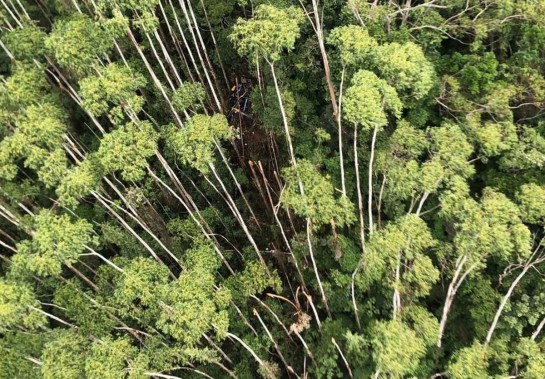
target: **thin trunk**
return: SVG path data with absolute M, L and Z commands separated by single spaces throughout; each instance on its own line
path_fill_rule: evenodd
M 164 64 L 162 60 L 158 54 L 152 39 L 148 33 L 144 31 L 144 34 L 146 37 L 150 45 L 153 55 L 158 63 L 160 67 L 164 77 L 168 83 L 172 91 L 173 91 L 177 88 L 176 87 L 172 81 Z
M 179 0 L 180 7 L 182 8 L 190 33 L 192 37 L 196 52 L 202 67 L 208 84 L 214 99 L 217 108 L 221 113 L 222 109 L 222 106 L 216 93 L 216 90 L 208 72 L 207 68 L 205 64 L 199 48 L 199 44 L 197 38 L 193 29 L 192 25 L 184 0 Z
M 120 267 L 116 265 L 108 259 L 104 257 L 104 256 L 97 252 L 89 246 L 85 245 L 85 247 L 89 252 L 90 250 L 90 255 L 96 256 L 103 261 L 115 269 L 120 272 L 124 272 L 123 271 Z M 83 254 L 81 255 L 85 255 L 87 254 Z
M 78 327 L 65 321 L 60 318 L 42 310 L 42 309 L 34 307 L 35 306 L 29 306 L 29 308 L 42 314 L 48 317 L 65 325 L 77 329 Z
M 231 267 L 219 248 L 218 242 L 213 238 L 212 234 L 205 229 L 209 227 L 196 208 L 196 207 L 191 208 L 189 198 L 187 202 L 183 199 L 169 186 L 150 169 L 147 170 L 150 176 L 168 190 L 182 205 L 188 212 L 192 219 L 201 230 L 203 234 L 212 244 L 216 252 L 231 274 L 234 275 L 234 271 Z M 179 182 L 174 173 L 159 153 L 157 153 L 164 168 L 169 176 L 175 183 Z M 198 217 L 193 213 L 197 213 Z
M 266 333 L 269 339 L 273 344 L 277 353 L 280 358 L 280 359 L 286 368 L 287 371 L 293 374 L 298 378 L 300 378 L 300 376 L 296 374 L 292 367 L 288 364 L 281 351 L 278 344 L 264 322 L 263 321 L 258 312 L 254 307 L 253 312 L 253 314 L 257 317 L 259 321 Z
M 373 166 L 374 160 L 376 139 L 379 127 L 375 126 L 373 133 L 371 145 L 371 150 L 369 162 L 368 173 L 368 205 L 369 229 L 369 233 L 372 234 L 373 232 L 373 214 L 372 210 L 373 194 Z
M 18 17 L 14 14 L 10 7 L 6 4 L 4 0 L 0 0 L 2 4 L 14 21 L 18 24 L 20 28 L 24 28 Z
M 270 66 L 281 112 L 287 140 L 292 164 L 296 172 L 300 192 L 303 197 L 305 196 L 304 188 L 297 169 L 297 163 L 289 130 L 286 114 L 284 109 L 280 90 L 276 76 L 274 64 L 270 62 L 268 62 Z M 319 274 L 314 257 L 311 239 L 311 221 L 307 218 L 306 222 L 307 226 L 307 241 L 314 271 L 320 290 L 323 302 L 328 315 L 331 316 L 326 296 L 320 279 Z
M 221 102 L 221 107 L 219 108 L 220 112 L 223 112 L 226 105 L 226 101 L 224 97 L 223 93 L 220 89 L 219 83 L 214 67 L 211 62 L 207 51 L 206 46 L 201 35 L 199 26 L 196 19 L 190 0 L 186 0 L 191 18 L 193 22 L 194 26 L 198 39 L 201 48 L 214 82 L 215 86 L 215 90 L 217 91 L 219 98 Z
M 253 211 L 253 210 L 244 193 L 240 184 L 229 163 L 220 145 L 217 140 L 214 140 L 215 145 L 219 152 L 221 157 L 233 180 L 236 186 L 244 201 L 246 206 L 250 212 L 253 218 L 256 222 L 260 229 L 260 226 L 257 218 Z
M 299 265 L 297 257 L 294 254 L 282 224 L 278 216 L 278 209 L 272 209 L 274 217 L 279 228 L 281 232 L 282 237 L 287 248 L 293 258 L 293 261 L 297 271 L 302 284 L 304 289 L 306 287 L 305 280 Z M 268 197 L 272 206 L 273 202 L 272 197 L 269 188 L 269 184 L 264 172 L 261 162 L 258 162 L 258 165 L 263 178 Z
M 330 98 L 333 110 L 333 114 L 334 118 L 337 118 L 338 108 L 337 109 L 336 96 L 335 91 L 333 86 L 328 59 L 324 41 L 322 25 L 322 20 L 320 20 L 318 8 L 318 0 L 312 0 L 314 19 L 315 29 L 318 41 L 324 67 L 325 76 L 328 88 Z
M 535 340 L 540 333 L 543 328 L 545 325 L 545 316 L 541 321 L 538 326 L 534 332 L 531 336 L 531 340 Z
M 358 309 L 355 296 L 355 279 L 358 272 L 360 268 L 363 263 L 363 256 L 359 261 L 357 266 L 351 276 L 351 292 L 352 304 L 358 328 L 359 329 L 361 330 L 361 325 L 358 312 Z
M 454 275 L 449 285 L 440 323 L 439 328 L 437 341 L 436 345 L 439 349 L 442 344 L 442 339 L 448 318 L 448 314 L 452 305 L 455 295 L 459 287 L 462 283 L 467 275 L 475 268 L 475 264 L 469 268 L 461 276 L 462 269 L 467 261 L 467 256 L 462 256 L 458 258 L 458 259 Z
M 422 210 L 423 206 L 429 195 L 429 192 L 425 192 L 422 196 L 422 197 L 419 203 L 416 213 L 417 216 L 419 216 Z
M 282 328 L 286 334 L 289 339 L 293 342 L 294 342 L 293 338 L 291 336 L 289 331 L 285 325 L 282 322 L 277 314 L 265 303 L 260 299 L 254 295 L 250 296 L 255 300 L 271 314 L 276 321 Z
M 66 262 L 66 266 L 77 276 L 90 286 L 94 291 L 98 291 L 98 289 L 97 285 L 88 278 L 88 277 L 78 270 L 73 266 L 67 263 Z
M 325 308 L 328 315 L 331 319 L 331 314 L 329 308 L 327 298 L 320 278 L 319 273 L 313 251 L 312 247 L 311 238 L 311 222 L 307 217 L 307 227 L 306 225 L 307 233 L 307 239 L 309 248 L 309 252 L 317 281 Z
M 507 304 L 515 288 L 520 281 L 527 272 L 533 265 L 527 264 L 522 271 L 512 283 L 509 288 L 507 292 L 504 296 L 496 312 L 492 323 L 488 331 L 485 341 L 484 346 L 490 345 L 489 344 L 503 310 Z
M 214 175 L 219 183 L 232 206 L 232 209 L 239 222 L 247 236 L 250 242 L 257 254 L 261 263 L 269 273 L 269 271 L 265 261 L 262 256 L 260 251 L 247 226 L 235 203 L 224 185 L 217 172 L 213 164 L 211 162 L 209 165 Z
M 127 32 L 129 36 L 131 41 L 135 47 L 137 51 L 145 65 L 156 86 L 160 91 L 167 103 L 169 107 L 172 114 L 177 122 L 178 126 L 182 126 L 183 124 L 179 116 L 173 106 L 168 96 L 165 91 L 163 86 L 157 77 L 151 66 L 149 62 L 142 51 L 132 32 L 128 26 L 127 28 Z
M 155 29 L 153 33 L 155 38 L 158 42 L 161 49 L 161 51 L 165 59 L 169 65 L 170 69 L 173 73 L 177 82 L 178 86 L 182 86 L 182 80 L 178 73 L 178 72 L 174 63 L 159 34 Z
M 297 164 L 297 163 L 291 138 L 288 121 L 283 104 L 282 97 L 275 71 L 274 63 L 268 62 L 272 73 L 273 79 L 281 113 L 282 118 L 287 141 L 290 155 L 291 163 L 297 172 Z M 304 194 L 304 190 L 301 182 L 297 173 L 297 176 L 302 196 Z
M 377 223 L 379 229 L 381 226 L 381 218 L 382 202 L 384 190 L 386 182 L 387 181 L 386 176 L 383 176 L 383 180 L 381 185 L 381 189 L 380 189 L 377 207 Z
M 530 268 L 534 267 L 535 265 L 540 263 L 544 261 L 545 259 L 544 257 L 539 257 L 532 262 L 532 260 L 541 245 L 541 242 L 538 247 L 534 252 L 528 261 L 525 265 L 522 271 L 516 278 L 510 286 L 506 294 L 503 298 L 498 308 L 493 321 L 487 335 L 485 342 L 485 346 L 489 344 L 500 317 L 503 310 L 507 304 L 515 288 Z
M 191 70 L 187 61 L 181 49 L 180 43 L 174 32 L 173 28 L 168 17 L 167 16 L 161 1 L 160 0 L 158 4 L 164 19 L 166 23 L 169 34 L 173 42 L 175 48 L 181 61 L 184 62 L 188 75 L 193 82 L 195 81 L 192 75 Z
M 393 305 L 393 319 L 395 320 L 399 311 L 400 311 L 401 307 L 401 303 L 400 294 L 398 286 L 400 285 L 400 274 L 401 256 L 398 256 L 397 261 L 397 263 L 395 273 L 395 282 L 394 286 Z
M 92 195 L 122 224 L 124 228 L 132 234 L 150 253 L 158 262 L 168 267 L 161 259 L 156 253 L 149 245 L 146 241 L 144 241 L 134 229 L 106 203 L 103 199 L 102 195 L 99 194 L 95 191 L 91 191 Z M 169 268 L 169 272 L 174 279 L 176 279 L 176 277 Z
M 182 28 L 177 15 L 172 0 L 168 0 L 173 14 L 174 18 L 176 24 L 180 35 L 189 55 L 191 61 L 196 72 L 200 82 L 204 85 L 205 81 L 201 75 L 200 71 L 195 59 L 192 51 L 185 36 L 185 34 Z M 207 93 L 209 92 L 206 86 L 204 86 Z
M 179 265 L 181 264 L 178 259 L 170 250 L 152 231 L 148 226 L 141 218 L 136 211 L 130 204 L 126 199 L 118 188 L 105 176 L 104 179 L 116 193 L 124 203 L 130 211 L 129 213 L 117 205 L 113 202 L 108 201 L 114 206 L 119 209 L 126 214 L 141 227 L 145 230 L 147 234 L 151 236 L 172 259 Z
M 334 345 L 341 356 L 342 359 L 348 371 L 350 378 L 353 378 L 352 372 L 348 363 L 348 362 L 339 346 L 336 341 L 334 337 L 332 337 L 331 340 Z
M 338 131 L 338 141 L 339 157 L 339 161 L 341 176 L 342 193 L 345 197 L 347 196 L 345 179 L 344 164 L 343 152 L 342 131 L 342 99 L 345 70 L 344 66 L 341 73 L 340 94 L 339 92 L 338 111 L 337 117 Z
M 211 37 L 213 42 L 216 53 L 224 79 L 226 87 L 229 88 L 229 82 L 226 73 L 219 50 L 217 44 L 213 29 L 209 21 L 208 14 L 204 3 L 203 0 L 200 0 L 200 1 L 206 21 L 209 28 Z
M 251 354 L 261 367 L 263 367 L 264 363 L 264 361 L 260 358 L 257 355 L 253 349 L 249 346 L 241 339 L 235 335 L 229 332 L 228 331 L 227 336 L 232 339 L 233 339 L 238 342 Z
M 359 171 L 358 146 L 358 127 L 359 126 L 355 125 L 354 130 L 354 140 L 353 144 L 354 158 L 355 169 L 356 179 L 357 195 L 358 199 L 358 207 L 360 223 L 360 238 L 362 246 L 362 250 L 365 243 L 365 223 L 364 219 L 363 198 L 361 188 L 361 183 Z

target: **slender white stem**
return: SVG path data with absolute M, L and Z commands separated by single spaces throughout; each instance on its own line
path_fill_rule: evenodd
M 373 164 L 374 160 L 376 139 L 378 131 L 378 126 L 375 126 L 373 133 L 371 145 L 371 150 L 369 162 L 368 173 L 368 211 L 369 223 L 368 227 L 369 229 L 369 233 L 372 234 L 373 232 L 373 214 L 372 210 L 373 192 L 373 176 L 372 178 L 373 170 Z

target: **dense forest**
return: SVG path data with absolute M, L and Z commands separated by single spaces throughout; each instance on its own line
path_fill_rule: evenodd
M 545 0 L 0 0 L 0 375 L 1 379 L 292 378 L 545 379 L 545 61 Z

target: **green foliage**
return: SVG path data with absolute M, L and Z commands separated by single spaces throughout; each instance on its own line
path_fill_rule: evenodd
M 207 173 L 210 171 L 209 164 L 214 162 L 215 141 L 228 140 L 234 137 L 234 131 L 228 124 L 226 119 L 223 115 L 215 114 L 212 116 L 207 116 L 198 114 L 194 116 L 186 123 L 182 129 L 177 129 L 173 126 L 169 127 L 166 133 L 166 140 L 167 146 L 172 153 L 183 163 L 198 170 L 203 173 Z
M 17 128 L 14 133 L 3 139 L 0 143 L 2 168 L 0 174 L 4 179 L 13 179 L 17 174 L 18 167 L 15 162 L 19 159 L 24 158 L 24 166 L 36 171 L 40 179 L 46 186 L 51 187 L 57 184 L 62 178 L 67 170 L 68 162 L 63 149 L 63 136 L 66 130 L 66 117 L 63 111 L 55 105 L 48 103 L 38 105 L 31 105 L 26 108 L 26 115 L 17 122 Z
M 165 304 L 157 321 L 158 328 L 173 337 L 187 346 L 196 346 L 202 337 L 203 333 L 213 330 L 218 339 L 225 339 L 229 326 L 229 317 L 226 309 L 229 305 L 230 293 L 226 290 L 214 290 L 214 275 L 197 266 L 182 274 L 178 279 L 177 283 L 167 290 L 164 295 Z
M 107 334 L 115 326 L 114 322 L 104 309 L 97 303 L 92 301 L 93 297 L 91 293 L 86 293 L 79 281 L 71 280 L 62 285 L 55 291 L 54 298 L 55 304 L 63 308 L 63 312 L 69 319 L 73 320 L 79 326 L 81 333 L 98 337 Z
M 212 25 L 216 25 L 220 23 L 224 17 L 228 16 L 233 10 L 237 3 L 237 0 L 203 0 L 204 8 L 206 12 L 208 20 Z
M 545 195 L 545 188 L 536 184 L 530 183 L 521 186 L 520 190 L 517 195 L 517 199 L 520 204 L 519 205 L 523 221 L 533 224 L 541 224 L 545 219 L 545 203 L 542 201 Z
M 533 340 L 525 338 L 522 339 L 517 347 L 518 354 L 520 354 L 517 360 L 517 364 L 520 365 L 525 364 L 525 367 L 521 371 L 521 378 L 526 379 L 537 379 L 545 375 L 545 359 L 543 355 L 543 352 L 539 344 Z
M 488 372 L 488 356 L 486 348 L 482 345 L 478 343 L 475 343 L 469 347 L 463 348 L 454 355 L 451 362 L 449 363 L 447 371 L 449 376 L 454 379 L 460 379 L 470 377 L 476 377 L 484 378 L 489 377 Z
M 439 321 L 423 307 L 419 306 L 411 306 L 403 310 L 403 317 L 406 323 L 410 325 L 412 324 L 412 328 L 418 337 L 422 339 L 427 346 L 432 346 L 436 341 L 437 334 L 439 329 Z
M 376 53 L 377 44 L 376 40 L 369 35 L 368 31 L 359 26 L 351 25 L 338 27 L 332 30 L 329 35 L 328 42 L 330 44 L 338 49 L 340 59 L 343 65 L 343 66 L 356 68 L 362 65 L 369 64 Z
M 295 7 L 281 8 L 263 4 L 259 6 L 255 9 L 253 18 L 249 20 L 239 19 L 233 28 L 230 38 L 241 56 L 245 56 L 253 62 L 256 59 L 263 58 L 270 62 L 274 62 L 279 60 L 282 52 L 285 50 L 292 50 L 300 32 L 299 24 L 301 23 L 304 17 L 300 9 Z
M 0 83 L 0 119 L 3 124 L 9 124 L 13 123 L 25 115 L 24 109 L 28 106 L 34 104 L 39 100 L 42 101 L 47 97 L 47 90 L 48 84 L 45 76 L 43 70 L 30 63 L 22 63 L 18 62 L 12 65 L 12 73 L 4 82 Z
M 118 339 L 116 340 L 109 338 L 99 341 L 93 342 L 89 349 L 88 357 L 85 363 L 85 371 L 86 377 L 91 378 L 118 379 L 126 378 L 126 372 L 128 367 L 128 363 L 134 356 L 136 352 L 136 348 L 131 345 L 128 339 Z
M 530 241 L 531 237 L 529 229 L 521 222 L 519 208 L 504 195 L 487 187 L 483 193 L 480 203 L 469 198 L 458 204 L 455 214 L 460 221 L 457 225 L 457 232 L 454 239 L 454 243 L 460 255 L 467 256 L 476 263 L 491 255 L 505 261 L 519 261 L 529 256 L 531 247 Z
M 9 330 L 13 329 L 18 326 L 28 330 L 35 330 L 46 325 L 46 317 L 38 311 L 40 304 L 32 290 L 27 284 L 7 281 L 2 279 L 0 282 L 0 332 L 5 333 Z
M 385 322 L 378 322 L 373 326 L 371 343 L 373 359 L 376 366 L 376 370 L 397 378 L 413 373 L 417 370 L 419 361 L 423 357 L 426 352 L 424 341 L 411 329 L 399 321 L 389 321 Z
M 425 253 L 436 244 L 425 222 L 415 215 L 409 215 L 400 219 L 395 223 L 387 225 L 382 229 L 373 234 L 366 247 L 366 253 L 364 257 L 364 267 L 368 268 L 360 274 L 364 285 L 368 286 L 375 282 L 382 281 L 386 275 L 388 285 L 399 288 L 401 295 L 419 297 L 428 295 L 433 285 L 439 278 L 439 271 Z M 397 266 L 402 260 L 405 264 L 401 271 L 400 282 L 396 282 L 394 275 Z
M 122 314 L 128 314 L 141 319 L 145 322 L 152 320 L 157 317 L 160 310 L 155 307 L 159 299 L 160 291 L 169 283 L 168 276 L 168 269 L 150 258 L 137 258 L 132 260 L 123 269 L 125 274 L 121 277 L 116 277 L 115 289 L 113 296 L 113 300 L 118 312 Z
M 2 39 L 7 48 L 17 60 L 31 60 L 34 58 L 41 59 L 45 49 L 44 44 L 44 40 L 46 36 L 46 33 L 34 23 L 28 23 L 22 28 L 5 33 Z
M 426 378 L 506 378 L 535 379 L 545 377 L 544 320 L 545 283 L 543 279 L 545 208 L 545 124 L 542 120 L 545 103 L 545 2 L 521 0 L 334 1 L 210 0 L 186 1 L 111 0 L 9 0 L 0 9 L 0 378 L 107 378 L 282 377 L 403 379 Z M 213 93 L 219 103 L 205 99 Z
M 389 85 L 384 80 L 377 77 L 374 73 L 364 70 L 359 70 L 352 79 L 351 85 L 346 91 L 344 103 L 344 118 L 348 121 L 355 125 L 360 125 L 365 129 L 371 129 L 377 127 L 384 127 L 387 123 L 387 118 L 386 111 L 391 111 L 395 117 L 400 117 L 403 105 L 398 96 L 395 89 Z
M 466 56 L 456 53 L 451 58 L 450 64 L 455 67 L 457 72 L 456 75 L 460 77 L 462 86 L 472 95 L 476 95 L 490 89 L 496 76 L 497 76 L 498 63 L 493 53 L 487 52 L 480 56 L 472 55 L 466 55 Z
M 102 138 L 99 149 L 97 153 L 97 158 L 106 172 L 120 171 L 122 177 L 128 181 L 137 181 L 144 177 L 148 165 L 147 159 L 155 154 L 157 143 L 159 136 L 150 122 L 145 121 L 137 124 L 131 122 L 120 127 L 107 134 Z
M 541 168 L 545 163 L 545 139 L 541 134 L 540 128 L 522 127 L 520 131 L 518 141 L 513 148 L 505 153 L 500 159 L 500 168 L 504 170 L 515 170 L 537 168 Z
M 431 143 L 430 149 L 434 157 L 441 165 L 445 170 L 445 176 L 448 178 L 454 176 L 468 177 L 474 173 L 474 168 L 468 162 L 468 157 L 472 154 L 473 149 L 466 136 L 462 131 L 459 126 L 452 124 L 447 124 L 438 128 L 434 128 L 430 131 Z
M 263 94 L 259 89 L 254 90 L 251 95 L 253 110 L 260 115 L 260 119 L 265 129 L 279 135 L 285 133 L 281 111 L 276 92 L 274 86 L 268 86 Z M 295 133 L 292 124 L 296 114 L 296 101 L 292 92 L 286 89 L 281 89 L 282 102 L 291 134 Z
M 90 342 L 84 337 L 71 330 L 59 330 L 52 340 L 45 344 L 41 357 L 42 364 L 41 371 L 43 378 L 52 379 L 73 379 L 85 377 L 85 354 Z
M 103 175 L 104 170 L 96 156 L 89 156 L 78 165 L 71 168 L 61 180 L 56 192 L 60 203 L 65 206 L 73 208 L 77 206 L 81 197 L 88 195 L 91 191 L 96 190 Z
M 89 17 L 81 13 L 76 13 L 66 18 L 59 19 L 55 24 L 51 33 L 45 40 L 45 44 L 46 50 L 52 54 L 60 66 L 68 70 L 76 75 L 82 75 L 91 72 L 93 65 L 97 62 L 97 58 L 109 52 L 113 45 L 113 41 L 103 29 Z
M 206 96 L 206 93 L 203 85 L 197 82 L 187 82 L 180 87 L 175 90 L 173 95 L 172 100 L 173 105 L 177 111 L 183 112 L 187 110 L 192 107 L 199 108 L 200 104 L 199 103 L 203 102 Z
M 412 42 L 401 44 L 395 42 L 378 47 L 376 55 L 376 63 L 377 70 L 380 74 L 391 86 L 395 88 L 402 97 L 408 97 L 408 101 L 413 99 L 418 100 L 427 95 L 435 83 L 435 74 L 433 65 L 426 58 L 421 47 Z
M 263 266 L 258 262 L 248 262 L 243 270 L 236 278 L 234 277 L 228 282 L 228 286 L 235 297 L 236 298 L 247 298 L 252 295 L 262 294 L 267 288 L 272 288 L 275 292 L 280 292 L 282 287 L 282 283 L 280 278 L 276 272 L 268 273 Z
M 80 94 L 83 100 L 83 107 L 94 115 L 99 116 L 104 114 L 108 114 L 115 120 L 119 120 L 123 118 L 123 110 L 136 114 L 141 111 L 144 101 L 143 97 L 140 96 L 135 92 L 146 85 L 146 79 L 141 75 L 135 72 L 129 68 L 115 63 L 112 63 L 98 70 L 97 76 L 89 76 L 79 81 L 80 89 Z
M 475 127 L 474 131 L 476 139 L 484 156 L 489 157 L 500 155 L 503 151 L 508 151 L 513 148 L 517 141 L 517 133 L 516 126 L 509 122 L 499 123 L 501 122 L 484 122 L 483 124 Z
M 330 180 L 319 172 L 315 165 L 308 161 L 304 160 L 299 160 L 296 168 L 292 166 L 285 169 L 283 173 L 286 183 L 286 187 L 281 198 L 281 202 L 288 208 L 292 209 L 298 215 L 309 218 L 316 226 L 327 224 L 333 221 L 335 224 L 340 226 L 352 224 L 355 220 L 353 209 L 353 204 L 347 199 L 342 197 L 338 199 L 334 197 L 334 188 Z M 306 189 L 303 196 L 301 193 L 298 184 L 299 178 Z
M 77 261 L 79 255 L 85 251 L 87 246 L 92 246 L 97 242 L 97 238 L 92 235 L 93 231 L 92 225 L 85 220 L 81 219 L 74 221 L 66 214 L 58 216 L 49 211 L 43 210 L 33 218 L 34 231 L 31 240 L 22 241 L 17 247 L 20 252 L 13 257 L 13 265 L 19 269 L 25 269 L 43 276 L 56 275 L 61 272 L 63 264 L 70 265 Z
M 114 13 L 114 19 L 117 18 L 125 17 L 124 14 L 138 16 L 130 18 L 131 23 L 134 28 L 139 29 L 145 32 L 150 32 L 157 28 L 159 21 L 158 17 L 154 13 L 159 1 L 157 0 L 120 0 L 113 3 L 107 0 L 97 0 L 97 5 L 99 10 L 105 13 L 110 12 Z M 116 23 L 121 21 L 115 20 Z M 123 21 L 127 22 L 128 20 Z
M 37 379 L 42 377 L 40 374 L 40 367 L 27 359 L 29 357 L 37 357 L 40 355 L 44 340 L 48 339 L 46 333 L 40 334 L 28 333 L 21 331 L 16 332 L 5 332 L 0 340 L 0 353 L 2 357 L 0 361 L 0 378 L 5 379 L 20 377 L 31 379 Z

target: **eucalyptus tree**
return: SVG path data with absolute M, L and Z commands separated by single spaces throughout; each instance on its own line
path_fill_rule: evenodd
M 0 365 L 0 378 L 288 377 L 421 378 L 449 377 L 544 378 L 543 246 L 545 166 L 543 6 L 539 1 L 341 1 L 129 0 L 53 1 L 1 0 L 0 5 Z
M 341 181 L 343 193 L 346 197 L 346 187 L 344 169 L 343 146 L 342 137 L 343 133 L 342 128 L 342 111 L 343 89 L 346 72 L 348 70 L 354 70 L 369 65 L 372 56 L 377 46 L 376 40 L 369 36 L 368 32 L 359 26 L 351 25 L 338 27 L 332 30 L 327 41 L 337 48 L 340 62 L 342 66 L 339 89 L 338 106 L 337 114 L 338 136 L 339 163 L 341 171 Z
M 264 4 L 257 7 L 254 11 L 253 18 L 249 20 L 239 19 L 234 27 L 230 38 L 233 42 L 239 54 L 249 59 L 255 65 L 259 60 L 264 59 L 270 67 L 284 126 L 284 131 L 287 141 L 292 165 L 296 167 L 297 163 L 290 134 L 288 121 L 275 69 L 275 63 L 281 59 L 282 52 L 292 50 L 296 40 L 300 33 L 300 24 L 303 16 L 300 10 L 294 7 L 280 8 Z
M 386 81 L 376 76 L 373 72 L 365 70 L 360 70 L 352 77 L 351 86 L 346 90 L 345 111 L 344 115 L 345 119 L 354 125 L 354 155 L 356 175 L 358 186 L 358 201 L 361 210 L 361 193 L 359 181 L 359 166 L 357 150 L 358 148 L 358 128 L 360 127 L 365 131 L 372 131 L 370 155 L 368 169 L 368 224 L 369 232 L 372 233 L 374 227 L 373 220 L 373 166 L 376 142 L 378 131 L 388 124 L 387 112 L 391 112 L 394 117 L 399 118 L 404 105 L 399 98 L 395 89 L 386 83 Z M 361 218 L 362 213 L 360 210 L 360 222 L 363 226 L 363 221 Z

